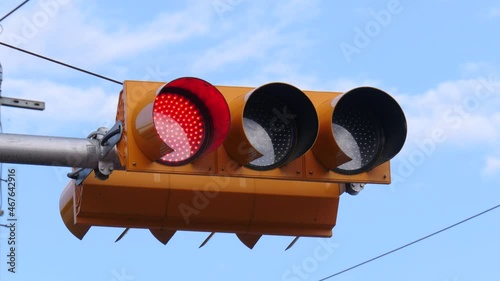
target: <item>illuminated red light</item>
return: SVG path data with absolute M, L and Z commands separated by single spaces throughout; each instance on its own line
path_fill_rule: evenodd
M 205 136 L 204 131 L 205 121 L 203 116 L 195 103 L 187 98 L 175 93 L 162 93 L 157 96 L 153 108 L 153 116 L 154 124 L 160 137 L 173 151 L 163 156 L 160 161 L 171 163 L 183 161 L 189 158 L 199 151 L 201 143 Z M 191 121 L 196 119 L 196 123 Z
M 191 77 L 182 77 L 169 82 L 158 88 L 155 92 L 150 91 L 133 113 L 132 130 L 135 142 L 146 158 L 167 166 L 184 166 L 213 151 L 222 144 L 229 130 L 230 120 L 229 108 L 224 97 L 217 88 L 202 79 Z

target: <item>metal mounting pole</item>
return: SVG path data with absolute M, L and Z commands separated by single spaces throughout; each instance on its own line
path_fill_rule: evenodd
M 40 136 L 13 134 L 0 134 L 0 162 L 7 163 L 29 164 L 51 166 L 60 166 L 84 168 L 89 168 L 93 169 L 98 168 L 99 161 L 106 160 L 114 163 L 115 170 L 120 168 L 119 160 L 114 149 L 110 150 L 103 159 L 101 154 L 103 149 L 99 140 L 95 139 Z

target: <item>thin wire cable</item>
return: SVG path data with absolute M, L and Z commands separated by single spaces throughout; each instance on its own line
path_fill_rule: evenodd
M 0 41 L 0 45 L 2 45 L 31 55 L 40 58 L 47 60 L 54 63 L 59 64 L 78 71 L 97 77 L 117 84 L 123 85 L 123 83 L 119 81 L 110 78 L 81 68 L 58 61 L 54 59 L 31 52 L 14 46 L 8 44 Z
M 0 19 L 0 23 L 2 21 L 13 13 L 18 9 L 29 1 L 30 0 L 26 0 L 11 11 L 5 15 L 5 16 Z
M 500 204 L 495 206 L 463 220 L 437 231 L 418 239 L 397 248 L 375 257 L 355 265 L 340 271 L 336 273 L 319 280 L 319 281 L 323 281 L 339 275 L 371 262 L 388 255 L 405 248 L 412 245 L 429 238 L 433 236 L 448 230 L 461 224 L 478 217 L 500 207 Z

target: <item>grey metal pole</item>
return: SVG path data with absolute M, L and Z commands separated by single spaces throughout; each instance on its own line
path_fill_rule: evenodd
M 13 134 L 0 134 L 0 162 L 7 163 L 29 164 L 51 166 L 59 166 L 83 168 L 97 168 L 102 148 L 98 139 L 91 139 L 27 135 Z M 105 158 L 112 162 L 119 163 L 116 152 L 113 148 Z M 118 169 L 118 166 L 114 166 Z
M 3 79 L 3 69 L 1 63 L 0 64 L 0 98 L 1 96 L 1 87 Z

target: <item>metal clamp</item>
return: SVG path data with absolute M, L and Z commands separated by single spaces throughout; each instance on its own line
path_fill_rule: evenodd
M 82 168 L 75 171 L 71 173 L 68 173 L 68 177 L 76 180 L 77 185 L 81 184 L 86 177 L 93 171 L 94 171 L 96 177 L 101 180 L 107 180 L 114 169 L 114 162 L 109 160 L 105 160 L 106 155 L 111 151 L 122 137 L 123 129 L 122 121 L 118 121 L 109 131 L 107 128 L 102 127 L 97 130 L 89 135 L 88 138 L 93 139 L 99 140 L 100 147 L 99 160 L 96 169 L 88 168 Z

